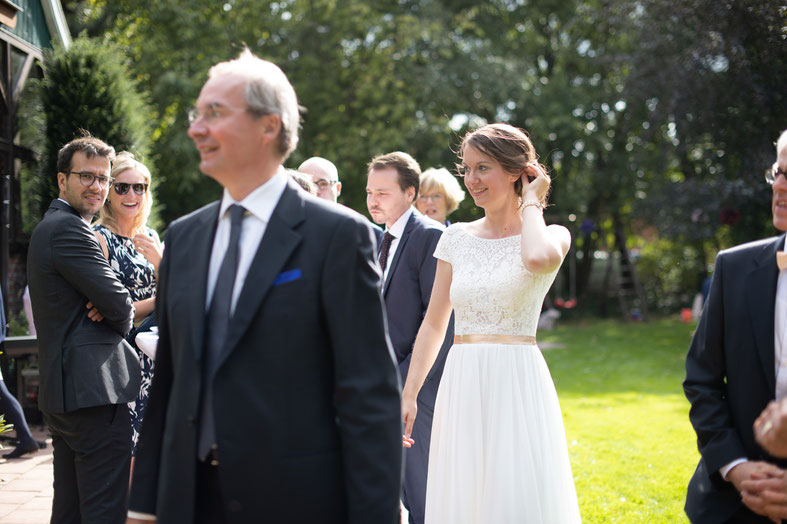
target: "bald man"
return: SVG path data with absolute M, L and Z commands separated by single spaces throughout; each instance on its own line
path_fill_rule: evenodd
M 312 157 L 303 162 L 299 167 L 297 171 L 311 176 L 318 189 L 317 196 L 324 199 L 336 202 L 341 192 L 342 185 L 338 177 L 338 171 L 335 165 L 330 161 L 321 157 Z

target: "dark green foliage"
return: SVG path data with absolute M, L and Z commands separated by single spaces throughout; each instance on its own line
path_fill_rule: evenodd
M 51 197 L 57 196 L 56 172 L 57 153 L 63 145 L 79 135 L 84 130 L 112 145 L 118 151 L 131 150 L 154 172 L 148 156 L 151 112 L 130 76 L 124 53 L 116 44 L 108 41 L 82 37 L 75 39 L 68 51 L 58 47 L 45 55 L 45 77 L 41 85 L 41 101 L 46 117 L 45 155 L 42 164 L 44 184 L 43 192 Z M 49 199 L 43 198 L 43 205 L 48 207 Z
M 575 248 L 584 254 L 577 262 L 576 286 L 582 306 L 599 303 L 598 297 L 581 297 L 584 290 L 593 293 L 594 251 L 614 249 L 613 232 L 618 230 L 630 248 L 661 241 L 672 247 L 663 261 L 657 251 L 649 251 L 640 266 L 650 276 L 670 266 L 670 275 L 645 284 L 649 297 L 658 305 L 674 309 L 695 292 L 716 249 L 770 234 L 769 191 L 761 175 L 774 156 L 773 141 L 787 122 L 784 9 L 776 0 L 599 0 L 367 1 L 305 0 L 280 2 L 191 0 L 152 2 L 140 0 L 72 0 L 63 2 L 72 28 L 122 44 L 138 81 L 150 94 L 154 110 L 152 155 L 159 169 L 157 194 L 166 223 L 220 196 L 219 186 L 199 172 L 196 152 L 186 133 L 186 111 L 193 105 L 211 64 L 237 56 L 243 46 L 281 66 L 293 84 L 305 109 L 300 145 L 287 163 L 289 168 L 316 154 L 337 164 L 343 184 L 341 202 L 365 214 L 366 164 L 374 155 L 399 149 L 409 152 L 425 167 L 454 167 L 456 145 L 465 131 L 483 122 L 504 121 L 527 129 L 554 181 L 548 220 L 573 226 Z M 468 197 L 451 219 L 455 222 L 476 219 L 481 213 Z M 677 265 L 668 262 L 683 256 L 693 258 Z

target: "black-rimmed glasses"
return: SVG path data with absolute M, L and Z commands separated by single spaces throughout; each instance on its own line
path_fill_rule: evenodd
M 123 195 L 127 194 L 130 188 L 133 189 L 134 193 L 138 195 L 144 195 L 148 188 L 148 183 L 135 183 L 131 184 L 127 183 L 114 183 L 113 186 L 115 192 L 119 195 Z
M 97 175 L 91 172 L 77 172 L 69 171 L 69 175 L 70 174 L 78 175 L 81 183 L 84 187 L 88 187 L 92 186 L 94 182 L 98 182 L 99 187 L 103 189 L 107 187 L 111 179 L 111 178 L 105 175 Z
M 779 168 L 777 164 L 775 164 L 765 172 L 765 179 L 768 184 L 773 185 L 776 181 L 780 175 L 787 177 L 787 172 Z

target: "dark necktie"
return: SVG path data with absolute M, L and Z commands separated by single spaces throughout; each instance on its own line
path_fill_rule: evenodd
M 379 263 L 383 273 L 385 272 L 388 256 L 390 248 L 392 242 L 395 237 L 385 230 L 378 258 Z
M 212 299 L 206 317 L 206 329 L 205 346 L 203 354 L 203 382 L 200 432 L 198 446 L 198 457 L 204 461 L 216 440 L 215 433 L 214 411 L 212 403 L 213 389 L 213 380 L 219 358 L 223 350 L 231 314 L 232 297 L 237 271 L 242 221 L 245 210 L 241 205 L 233 205 L 228 208 L 231 220 L 230 240 L 219 270 Z

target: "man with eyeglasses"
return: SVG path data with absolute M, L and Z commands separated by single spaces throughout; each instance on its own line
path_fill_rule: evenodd
M 296 94 L 283 72 L 271 62 L 261 60 L 245 50 L 237 59 L 214 65 L 199 95 L 188 132 L 200 153 L 200 170 L 224 186 L 222 199 L 170 224 L 160 269 L 156 311 L 160 334 L 156 357 L 156 368 L 135 461 L 128 523 L 149 520 L 219 524 L 225 522 L 286 522 L 290 524 L 394 523 L 397 516 L 401 469 L 401 414 L 397 373 L 386 334 L 372 232 L 366 220 L 354 211 L 309 196 L 288 178 L 281 165 L 297 145 L 299 116 Z
M 779 522 L 787 513 L 777 513 L 775 507 L 768 505 L 775 486 L 787 487 L 787 461 L 775 458 L 755 441 L 754 421 L 772 400 L 787 399 L 787 258 L 784 233 L 779 236 L 746 244 L 722 251 L 718 255 L 707 301 L 687 355 L 684 391 L 691 405 L 690 420 L 695 429 L 701 458 L 688 487 L 685 511 L 693 523 L 743 522 Z M 777 141 L 777 162 L 766 174 L 766 180 L 772 187 L 773 224 L 778 231 L 787 232 L 787 130 Z M 760 433 L 766 429 L 762 420 L 758 426 Z M 775 493 L 782 500 L 785 494 Z
M 123 520 L 126 508 L 131 450 L 131 428 L 127 402 L 137 398 L 141 377 L 138 356 L 124 339 L 131 328 L 134 309 L 128 291 L 115 276 L 89 226 L 91 219 L 105 201 L 110 183 L 110 164 L 115 154 L 113 147 L 94 137 L 82 137 L 69 142 L 60 150 L 57 161 L 59 194 L 32 235 L 28 254 L 28 281 L 33 313 L 37 327 L 40 374 L 38 405 L 52 435 L 54 454 L 54 494 L 51 522 L 117 523 Z
M 341 192 L 342 185 L 339 180 L 337 167 L 330 161 L 321 157 L 311 157 L 305 161 L 298 167 L 298 171 L 311 176 L 318 189 L 317 196 L 336 203 Z
M 341 194 L 342 184 L 339 180 L 337 167 L 330 161 L 321 157 L 311 157 L 305 161 L 299 166 L 298 171 L 307 175 L 311 176 L 317 188 L 317 196 L 326 200 L 337 203 L 339 195 Z M 370 223 L 375 235 L 378 246 L 379 246 L 383 236 L 383 229 L 375 224 Z

